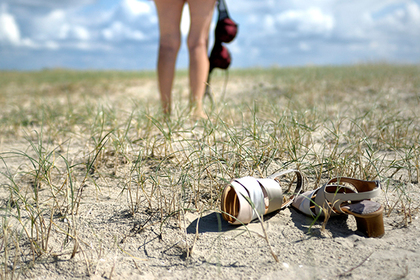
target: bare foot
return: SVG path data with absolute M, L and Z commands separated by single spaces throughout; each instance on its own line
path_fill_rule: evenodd
M 202 119 L 203 120 L 207 120 L 208 118 L 208 116 L 201 110 L 194 110 L 192 114 L 192 119 L 194 120 L 198 120 Z

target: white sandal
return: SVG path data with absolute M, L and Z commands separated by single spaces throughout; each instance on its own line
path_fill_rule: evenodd
M 245 177 L 233 180 L 230 184 L 225 187 L 222 193 L 221 202 L 221 206 L 222 216 L 225 220 L 234 225 L 247 224 L 258 217 L 286 207 L 290 205 L 303 188 L 304 182 L 302 174 L 297 170 L 286 170 L 274 174 L 265 179 L 250 177 Z M 283 192 L 279 182 L 280 177 L 292 172 L 295 172 L 297 177 L 296 188 L 293 194 L 287 200 L 283 196 Z

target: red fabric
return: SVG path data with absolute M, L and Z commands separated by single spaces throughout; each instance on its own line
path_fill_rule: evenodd
M 215 31 L 215 40 L 218 41 L 222 42 L 227 43 L 231 42 L 236 36 L 238 28 L 237 24 L 232 20 L 229 18 L 225 18 L 225 19 L 218 21 Z
M 210 62 L 210 67 L 211 69 L 216 68 L 227 69 L 229 66 L 231 62 L 231 56 L 227 48 L 225 47 L 221 44 L 216 44 L 213 48 L 212 52 L 211 52 L 209 60 Z

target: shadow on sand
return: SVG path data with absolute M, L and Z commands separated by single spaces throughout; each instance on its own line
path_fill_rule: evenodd
M 187 228 L 187 233 L 191 234 L 195 234 L 198 226 L 198 233 L 215 232 L 226 232 L 236 230 L 242 226 L 236 225 L 232 225 L 223 219 L 221 214 L 216 212 L 211 212 L 210 214 L 204 215 L 200 218 L 196 218 L 193 222 L 191 222 Z M 322 217 L 315 222 L 312 218 L 305 215 L 294 209 L 291 209 L 291 217 L 293 225 L 297 228 L 310 236 L 319 236 L 319 232 L 323 219 Z M 360 232 L 350 229 L 347 223 L 348 215 L 342 215 L 342 216 L 330 218 L 325 228 L 330 232 L 332 237 L 346 237 L 355 234 L 363 236 Z M 264 221 L 268 221 L 275 216 L 280 211 L 276 211 L 266 215 L 264 215 Z M 259 223 L 259 220 L 254 220 L 250 224 Z
M 198 224 L 198 233 L 213 232 L 226 232 L 238 229 L 241 225 L 232 225 L 223 219 L 221 213 L 213 212 L 199 218 L 195 219 L 187 228 L 187 233 L 196 233 L 197 226 Z M 267 221 L 276 215 L 280 211 L 275 211 L 269 214 L 264 215 L 264 221 Z M 255 223 L 259 223 L 258 219 L 251 221 L 251 224 Z
M 197 229 L 197 225 L 198 227 L 198 232 L 200 233 L 211 232 L 224 232 L 232 230 L 236 230 L 237 226 L 233 226 L 223 219 L 221 214 L 216 212 L 213 212 L 199 218 L 195 219 L 187 228 L 187 233 L 196 233 Z

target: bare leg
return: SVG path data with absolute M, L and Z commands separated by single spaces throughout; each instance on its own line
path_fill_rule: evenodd
M 171 94 L 175 71 L 175 66 L 178 52 L 180 47 L 181 39 L 180 25 L 183 7 L 185 3 L 185 0 L 155 0 L 159 21 L 160 38 L 157 70 L 158 74 L 158 83 L 162 107 L 164 114 L 169 115 L 171 112 Z
M 188 37 L 188 45 L 190 62 L 189 63 L 189 72 L 191 96 L 191 104 L 193 108 L 193 113 L 196 118 L 207 118 L 207 117 L 203 110 L 202 102 L 205 91 L 207 77 L 209 69 L 209 63 L 207 51 L 207 46 L 209 30 L 216 0 L 187 0 L 189 6 L 191 22 L 190 25 L 190 29 Z

